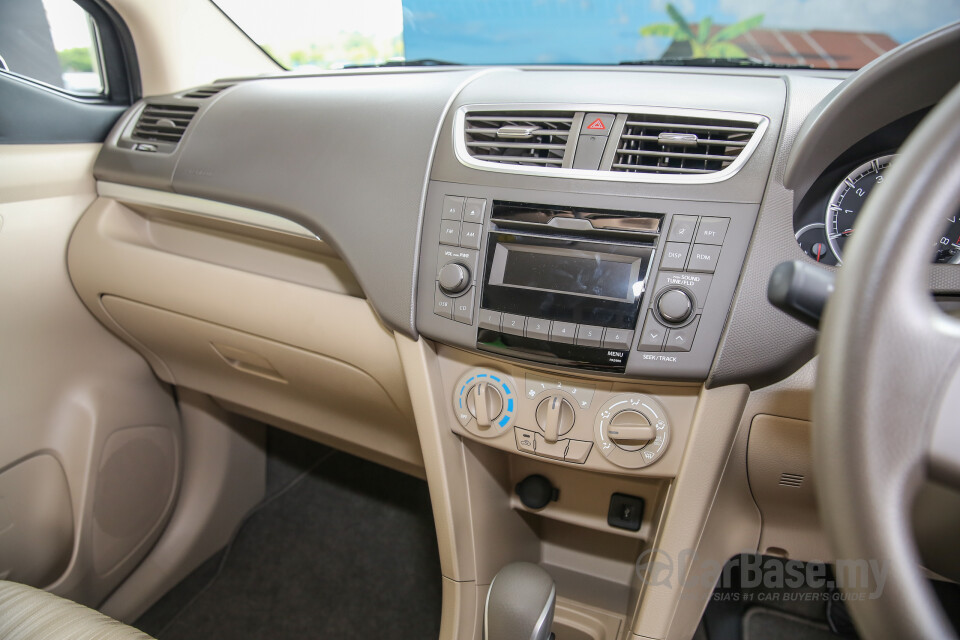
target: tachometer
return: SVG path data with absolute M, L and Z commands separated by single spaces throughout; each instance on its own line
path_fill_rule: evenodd
M 893 153 L 864 162 L 849 173 L 833 192 L 827 207 L 825 222 L 826 241 L 832 254 L 836 257 L 836 262 L 842 264 L 844 245 L 853 233 L 856 220 L 868 196 L 883 180 L 883 171 L 897 158 Z M 960 214 L 956 214 L 947 220 L 947 226 L 936 246 L 934 262 L 960 264 Z M 809 225 L 796 234 L 799 242 L 811 257 L 816 257 L 813 252 L 818 250 L 814 233 L 806 233 L 807 243 L 812 246 L 808 251 L 800 235 L 815 225 Z M 817 261 L 823 262 L 822 258 Z
M 826 213 L 825 226 L 828 244 L 838 263 L 842 263 L 842 255 L 844 246 L 854 229 L 855 222 L 867 198 L 875 187 L 883 181 L 883 172 L 895 157 L 891 154 L 872 159 L 862 164 L 849 173 L 834 191 L 829 201 Z

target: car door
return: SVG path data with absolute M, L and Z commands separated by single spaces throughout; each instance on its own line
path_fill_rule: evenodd
M 133 570 L 162 532 L 176 499 L 182 457 L 180 421 L 173 392 L 153 375 L 145 360 L 95 320 L 74 292 L 66 267 L 67 244 L 75 224 L 97 195 L 92 169 L 102 141 L 118 117 L 139 95 L 136 58 L 126 28 L 109 8 L 91 0 L 4 0 L 0 5 L 0 578 L 34 585 L 95 607 Z

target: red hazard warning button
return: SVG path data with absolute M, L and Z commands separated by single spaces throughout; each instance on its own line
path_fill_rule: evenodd
M 583 123 L 581 127 L 581 134 L 588 134 L 596 136 L 607 136 L 615 118 L 615 114 L 593 113 L 588 113 L 584 115 Z

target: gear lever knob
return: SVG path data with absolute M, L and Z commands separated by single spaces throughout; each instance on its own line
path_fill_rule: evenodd
M 538 565 L 524 562 L 515 562 L 507 565 L 500 570 L 490 585 L 485 606 L 483 640 L 546 640 L 550 638 L 555 606 L 556 590 L 552 577 Z

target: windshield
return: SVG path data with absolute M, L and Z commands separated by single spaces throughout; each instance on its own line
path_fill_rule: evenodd
M 960 0 L 693 0 L 419 0 L 341 0 L 309 3 L 302 0 L 215 0 L 216 4 L 254 40 L 286 68 L 304 70 L 418 61 L 431 64 L 440 61 L 464 64 L 609 64 L 656 60 L 683 61 L 706 65 L 728 60 L 769 65 L 806 66 L 829 69 L 857 69 L 897 45 L 960 18 Z

